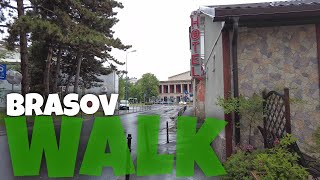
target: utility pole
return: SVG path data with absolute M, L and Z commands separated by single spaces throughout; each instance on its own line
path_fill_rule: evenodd
M 126 57 L 126 79 L 125 94 L 125 100 L 128 100 L 128 78 L 127 73 L 128 75 L 127 65 L 127 61 L 128 57 L 127 59 L 129 53 L 134 52 L 136 52 L 136 50 L 132 50 L 132 51 L 127 52 Z

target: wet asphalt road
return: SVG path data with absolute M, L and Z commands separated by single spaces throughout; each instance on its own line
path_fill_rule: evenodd
M 179 106 L 165 105 L 154 105 L 150 111 L 143 112 L 137 113 L 133 113 L 120 116 L 124 130 L 126 134 L 132 134 L 132 150 L 131 155 L 135 165 L 136 159 L 137 121 L 137 117 L 139 114 L 156 115 L 161 115 L 161 122 L 159 136 L 159 148 L 158 146 L 159 153 L 166 153 L 175 154 L 175 132 L 169 130 L 170 142 L 168 145 L 166 142 L 166 122 L 169 121 L 169 128 L 174 129 L 175 121 L 169 118 L 175 116 L 178 112 L 180 108 Z M 85 150 L 90 134 L 93 124 L 94 120 L 88 120 L 83 122 L 80 142 L 78 152 L 76 166 L 75 170 L 75 174 L 73 178 L 58 178 L 61 179 L 68 179 L 91 180 L 117 180 L 124 179 L 124 177 L 115 177 L 113 174 L 112 168 L 107 167 L 103 169 L 102 176 L 97 177 L 93 176 L 89 176 L 79 175 L 79 171 Z M 0 137 L 0 180 L 26 180 L 49 179 L 53 178 L 48 178 L 47 173 L 45 162 L 43 159 L 40 171 L 40 175 L 35 177 L 14 177 L 11 162 L 6 135 Z M 209 178 L 204 176 L 202 172 L 196 166 L 195 172 L 195 176 L 191 177 L 183 178 L 179 178 L 175 177 L 175 173 L 166 175 L 154 176 L 142 177 L 138 177 L 134 175 L 130 175 L 130 179 L 141 180 L 157 179 L 162 180 L 187 180 L 218 179 L 211 177 Z M 59 127 L 56 128 L 56 133 L 59 134 Z

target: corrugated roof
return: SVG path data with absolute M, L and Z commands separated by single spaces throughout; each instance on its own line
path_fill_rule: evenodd
M 290 1 L 279 1 L 269 2 L 257 3 L 243 4 L 225 5 L 211 6 L 207 6 L 209 7 L 217 9 L 238 9 L 259 8 L 268 8 L 289 6 L 293 6 L 312 5 L 320 5 L 320 1 L 312 0 L 292 0 Z
M 233 17 L 240 17 L 240 21 L 250 21 L 259 19 L 260 20 L 280 19 L 280 18 L 284 19 L 293 18 L 303 18 L 310 17 L 314 18 L 319 19 L 320 15 L 320 0 L 294 0 L 290 1 L 280 1 L 259 3 L 241 4 L 229 5 L 207 6 L 207 8 L 211 9 L 212 15 L 214 21 L 224 21 L 229 19 Z

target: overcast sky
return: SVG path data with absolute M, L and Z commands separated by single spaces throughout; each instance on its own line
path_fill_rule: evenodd
M 140 78 L 142 74 L 150 72 L 154 74 L 161 80 L 167 80 L 168 77 L 174 75 L 190 70 L 190 58 L 188 30 L 190 23 L 190 15 L 192 11 L 196 10 L 201 6 L 209 5 L 230 4 L 252 3 L 257 2 L 274 1 L 272 0 L 187 0 L 160 0 L 156 1 L 150 0 L 117 0 L 123 3 L 124 9 L 119 9 L 117 17 L 120 21 L 114 26 L 115 36 L 120 38 L 124 44 L 133 46 L 131 50 L 125 51 L 114 50 L 112 53 L 119 61 L 126 62 L 126 55 L 128 51 L 137 50 L 137 52 L 128 54 L 128 76 Z M 0 34 L 0 39 L 8 35 L 6 34 Z M 125 70 L 125 66 L 119 66 L 120 70 Z
M 190 0 L 161 0 L 157 1 L 147 0 L 117 0 L 123 3 L 124 9 L 119 10 L 118 16 L 117 16 L 120 21 L 113 29 L 115 32 L 115 36 L 120 38 L 124 44 L 132 45 L 134 47 L 130 50 L 137 50 L 137 52 L 128 54 L 128 76 L 140 78 L 142 74 L 149 72 L 153 73 L 161 80 L 166 80 L 170 76 L 184 72 L 189 71 L 190 57 L 188 33 L 188 28 L 190 25 L 190 20 L 189 16 L 192 11 L 196 10 L 201 6 L 207 5 L 230 4 L 250 3 L 259 2 L 264 2 L 269 0 Z M 121 51 L 114 51 L 113 54 L 118 60 L 125 62 L 127 52 Z M 124 65 L 118 69 L 125 69 Z

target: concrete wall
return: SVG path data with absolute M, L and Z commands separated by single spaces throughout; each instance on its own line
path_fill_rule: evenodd
M 81 95 L 90 94 L 97 94 L 95 95 L 105 94 L 109 95 L 113 93 L 119 93 L 119 77 L 116 73 L 115 71 L 107 75 L 101 75 L 97 77 L 102 80 L 104 81 L 102 82 L 96 83 L 100 85 L 101 86 L 95 87 L 91 87 L 90 89 L 86 89 L 84 90 L 80 88 L 79 87 L 78 93 L 81 97 Z M 74 87 L 72 86 L 69 87 L 69 92 L 73 92 Z M 106 87 L 107 91 L 104 91 L 103 87 Z
M 302 143 L 307 144 L 312 142 L 311 138 L 314 131 L 320 125 L 319 92 L 319 76 L 317 60 L 317 49 L 315 25 L 303 25 L 301 26 L 267 27 L 257 28 L 240 29 L 238 43 L 239 84 L 240 93 L 246 96 L 251 96 L 254 92 L 258 93 L 265 88 L 269 90 L 282 90 L 284 86 L 290 88 L 290 97 L 303 100 L 304 102 L 296 104 L 291 104 L 291 120 L 293 133 L 298 139 L 298 143 Z M 261 137 L 256 139 L 255 144 L 261 143 Z M 256 130 L 254 134 L 260 136 L 260 133 Z M 245 130 L 246 126 L 242 125 L 241 130 Z M 304 148 L 307 146 L 300 146 Z
M 97 77 L 104 81 L 102 82 L 97 83 L 101 85 L 100 87 L 94 87 L 85 90 L 85 93 L 98 94 L 102 94 L 106 93 L 102 90 L 102 87 L 106 87 L 107 89 L 107 93 L 108 95 L 112 93 L 118 93 L 119 91 L 119 78 L 115 71 L 113 71 L 113 72 L 107 75 L 102 75 Z
M 204 64 L 205 62 L 205 70 L 206 74 L 205 79 L 206 79 L 205 88 L 205 117 L 214 117 L 219 119 L 224 120 L 224 112 L 221 107 L 216 105 L 218 97 L 224 97 L 223 67 L 222 44 L 222 36 L 220 36 L 221 29 L 223 24 L 221 22 L 217 22 L 213 23 L 211 18 L 206 16 L 205 19 L 205 38 L 204 42 L 205 44 L 204 49 L 205 59 Z M 215 151 L 221 160 L 225 160 L 225 133 L 223 130 L 213 144 Z

